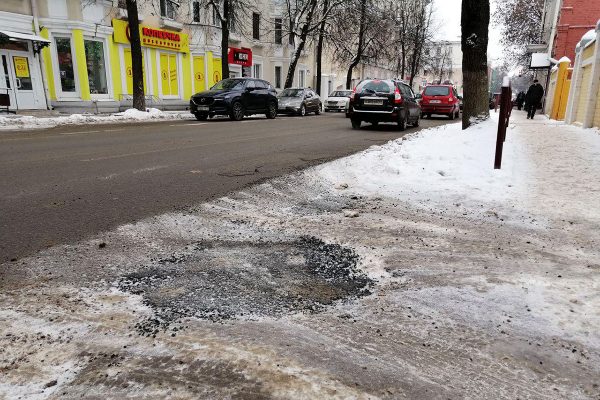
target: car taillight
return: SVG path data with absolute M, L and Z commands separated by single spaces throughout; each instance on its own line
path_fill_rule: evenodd
M 354 100 L 356 93 L 356 87 L 355 87 L 352 92 L 350 96 L 350 101 L 354 101 Z
M 394 103 L 397 104 L 402 104 L 403 100 L 403 99 L 398 88 L 396 87 L 394 95 Z

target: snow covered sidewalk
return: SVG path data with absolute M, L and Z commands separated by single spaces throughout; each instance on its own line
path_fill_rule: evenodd
M 527 120 L 524 113 L 515 111 L 507 134 L 501 171 L 493 169 L 498 114 L 493 114 L 489 121 L 466 131 L 461 130 L 460 124 L 451 124 L 425 131 L 316 168 L 317 174 L 336 185 L 347 183 L 354 190 L 364 194 L 381 195 L 428 205 L 470 204 L 486 203 L 505 210 L 525 211 L 530 213 L 600 221 L 600 132 L 596 130 L 585 130 L 539 116 L 534 120 Z
M 135 109 L 129 109 L 123 112 L 110 115 L 76 114 L 72 114 L 67 116 L 49 117 L 21 116 L 0 116 L 0 130 L 39 129 L 50 128 L 65 125 L 82 125 L 103 124 L 167 120 L 194 119 L 193 115 L 186 111 L 168 112 L 162 111 L 155 108 L 148 108 L 146 113 Z

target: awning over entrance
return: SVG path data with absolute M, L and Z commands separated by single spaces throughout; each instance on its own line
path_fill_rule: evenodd
M 0 36 L 4 36 L 8 37 L 12 39 L 23 40 L 30 40 L 30 41 L 46 43 L 50 43 L 50 40 L 47 39 L 37 35 L 21 33 L 3 30 L 0 30 Z

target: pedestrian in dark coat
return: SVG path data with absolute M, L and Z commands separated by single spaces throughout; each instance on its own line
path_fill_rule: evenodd
M 522 110 L 526 95 L 524 95 L 526 94 L 522 91 L 518 93 L 516 100 L 517 106 L 519 111 Z
M 544 95 L 544 89 L 537 79 L 536 79 L 532 85 L 529 88 L 526 95 L 526 101 L 528 108 L 528 114 L 527 119 L 533 119 L 539 105 Z

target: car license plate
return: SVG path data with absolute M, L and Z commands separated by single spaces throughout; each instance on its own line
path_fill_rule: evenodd
M 375 99 L 365 99 L 364 102 L 365 105 L 383 105 L 383 100 Z
M 440 104 L 441 102 L 441 100 L 431 100 L 430 103 L 433 104 Z
M 208 111 L 211 109 L 207 106 L 198 106 L 197 109 L 199 111 Z

